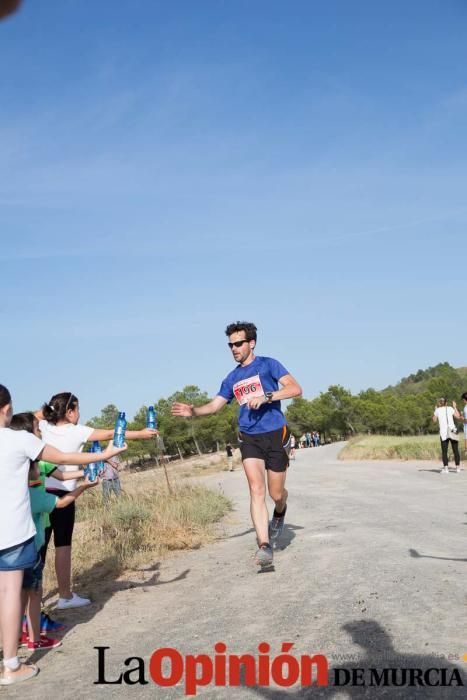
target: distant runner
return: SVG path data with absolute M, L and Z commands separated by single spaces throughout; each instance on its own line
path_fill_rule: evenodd
M 301 396 L 303 390 L 281 363 L 269 357 L 254 356 L 258 328 L 252 323 L 238 322 L 229 325 L 225 332 L 229 339 L 228 344 L 238 365 L 224 380 L 216 397 L 202 407 L 181 403 L 173 403 L 172 415 L 185 417 L 202 416 L 216 413 L 235 398 L 240 406 L 239 417 L 239 442 L 243 464 L 250 491 L 250 510 L 258 541 L 256 561 L 261 566 L 272 565 L 273 555 L 270 541 L 278 538 L 283 531 L 288 492 L 285 487 L 286 471 L 289 463 L 290 433 L 281 409 L 280 400 Z M 270 524 L 266 502 L 265 474 L 269 494 L 276 505 Z

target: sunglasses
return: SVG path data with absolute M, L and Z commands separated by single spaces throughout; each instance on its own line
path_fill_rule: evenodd
M 247 339 L 233 342 L 228 342 L 228 345 L 231 350 L 234 347 L 239 348 L 245 343 L 249 342 Z

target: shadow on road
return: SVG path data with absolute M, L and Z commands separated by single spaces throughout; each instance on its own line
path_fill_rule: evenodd
M 425 654 L 406 654 L 396 650 L 389 635 L 383 627 L 375 620 L 356 620 L 345 624 L 341 627 L 350 635 L 353 644 L 361 648 L 362 652 L 328 656 L 329 667 L 329 686 L 301 688 L 290 690 L 261 687 L 250 688 L 258 697 L 270 700 L 284 700 L 284 698 L 305 698 L 311 700 L 318 698 L 373 698 L 384 697 L 393 700 L 417 698 L 432 698 L 437 699 L 466 698 L 465 688 L 457 683 L 467 684 L 467 677 L 463 669 L 449 661 L 447 655 Z M 452 680 L 450 687 L 434 686 L 402 685 L 404 679 L 402 669 L 420 669 L 422 673 L 431 668 L 430 679 L 435 682 L 442 677 L 441 668 L 448 684 Z M 379 676 L 386 669 L 396 669 L 395 678 L 399 686 L 392 684 L 384 687 L 371 684 L 371 669 L 376 669 Z M 344 663 L 332 667 L 332 661 L 337 658 Z M 325 650 L 316 649 L 308 652 L 312 654 L 325 653 Z M 363 679 L 366 683 L 353 684 L 353 678 Z M 387 678 L 391 678 L 391 670 Z
M 292 542 L 296 536 L 295 532 L 299 530 L 305 529 L 301 526 L 294 525 L 290 523 L 286 523 L 282 534 L 277 542 L 274 547 L 276 550 L 281 551 L 285 550 Z
M 413 558 L 426 558 L 443 560 L 452 561 L 467 562 L 467 558 L 453 558 L 436 556 L 430 555 L 420 554 L 417 550 L 413 549 L 409 549 L 410 556 Z
M 81 573 L 76 579 L 76 587 L 80 587 L 80 591 L 86 592 L 90 591 L 93 602 L 89 605 L 64 611 L 51 611 L 52 617 L 64 623 L 66 627 L 63 633 L 55 633 L 51 636 L 63 639 L 63 644 L 67 645 L 67 636 L 74 627 L 89 622 L 102 609 L 115 593 L 126 590 L 142 588 L 142 589 L 169 584 L 186 579 L 190 569 L 186 569 L 174 578 L 167 580 L 160 580 L 161 573 L 160 569 L 161 565 L 158 561 L 152 565 L 138 569 L 134 574 L 143 574 L 147 572 L 152 572 L 151 577 L 136 581 L 131 579 L 119 580 L 102 580 L 103 572 L 115 569 L 114 557 L 109 557 Z M 41 661 L 50 650 L 33 653 L 27 660 L 32 663 Z M 57 589 L 49 592 L 44 599 L 44 604 L 58 593 Z

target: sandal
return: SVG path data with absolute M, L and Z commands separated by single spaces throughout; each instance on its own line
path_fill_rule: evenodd
M 4 667 L 0 677 L 0 685 L 9 685 L 30 679 L 37 675 L 39 671 L 38 667 L 33 664 L 26 664 L 20 663 L 19 667 L 15 671 Z

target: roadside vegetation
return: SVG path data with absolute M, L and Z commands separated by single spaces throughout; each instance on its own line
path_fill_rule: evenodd
M 103 504 L 101 486 L 89 490 L 77 503 L 77 519 L 73 541 L 73 579 L 81 585 L 87 586 L 93 582 L 116 578 L 125 572 L 153 566 L 171 551 L 194 549 L 216 538 L 215 524 L 232 509 L 232 503 L 218 490 L 211 490 L 201 485 L 181 480 L 169 472 L 170 491 L 163 470 L 151 468 L 141 473 L 121 472 L 123 492 L 119 498 L 112 498 L 108 504 Z M 45 582 L 55 586 L 54 557 L 50 550 L 47 560 Z
M 361 434 L 380 434 L 405 436 L 423 436 L 437 433 L 437 426 L 433 424 L 431 418 L 438 397 L 446 397 L 450 403 L 454 399 L 462 409 L 461 394 L 467 390 L 467 368 L 454 368 L 446 362 L 421 370 L 402 379 L 398 384 L 379 390 L 369 388 L 355 394 L 340 385 L 333 385 L 313 399 L 296 398 L 286 407 L 286 417 L 292 432 L 297 438 L 308 431 L 319 431 L 323 442 L 338 440 Z M 153 402 L 156 408 L 161 439 L 152 441 L 135 441 L 130 443 L 125 457 L 134 464 L 142 464 L 156 460 L 162 461 L 164 455 L 172 460 L 197 455 L 203 458 L 207 454 L 221 451 L 227 442 L 237 445 L 237 407 L 233 401 L 218 414 L 192 419 L 182 419 L 171 416 L 171 406 L 174 401 L 178 401 L 200 405 L 209 401 L 211 397 L 196 386 L 188 386 L 166 398 L 161 398 Z M 94 427 L 108 427 L 114 424 L 119 409 L 113 405 L 108 405 L 88 423 Z M 128 426 L 130 430 L 142 428 L 146 420 L 146 406 L 142 406 Z
M 347 444 L 340 452 L 338 456 L 340 460 L 426 460 L 440 460 L 440 444 L 439 437 L 435 435 L 415 436 L 364 435 L 351 438 Z

